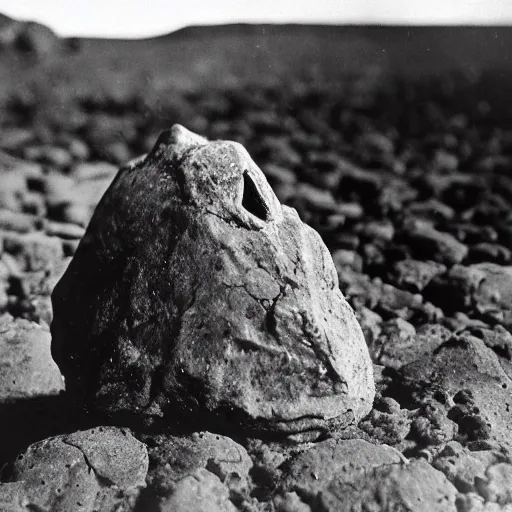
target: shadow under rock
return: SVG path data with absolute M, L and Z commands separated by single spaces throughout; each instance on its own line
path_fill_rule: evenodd
M 15 400 L 7 403 L 0 403 L 0 477 L 1 477 L 6 464 L 13 461 L 15 457 L 33 443 L 54 436 L 88 428 L 91 424 L 89 419 L 71 403 L 65 394 L 62 393 L 58 395 L 35 397 Z

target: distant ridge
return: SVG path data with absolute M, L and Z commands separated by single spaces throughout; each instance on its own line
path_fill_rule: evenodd
M 0 95 L 8 95 L 10 89 L 19 90 L 22 84 L 36 84 L 37 90 L 49 89 L 41 95 L 55 95 L 61 103 L 67 92 L 70 96 L 91 90 L 103 91 L 113 87 L 120 95 L 131 89 L 158 96 L 168 90 L 189 92 L 196 89 L 236 87 L 252 83 L 268 84 L 301 80 L 319 80 L 336 85 L 345 77 L 363 75 L 376 82 L 385 77 L 429 77 L 455 72 L 473 76 L 486 72 L 511 74 L 512 26 L 423 26 L 259 24 L 236 24 L 186 27 L 164 35 L 140 39 L 62 38 L 52 52 L 44 52 L 38 61 L 22 53 L 0 51 Z M 0 14 L 0 27 L 5 23 L 18 23 Z

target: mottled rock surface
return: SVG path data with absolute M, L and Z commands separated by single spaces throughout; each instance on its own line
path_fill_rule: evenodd
M 148 468 L 148 458 L 146 447 L 134 438 L 129 431 L 112 427 L 98 427 L 87 431 L 82 431 L 69 435 L 55 437 L 33 444 L 23 453 L 18 456 L 11 469 L 8 481 L 0 485 L 0 502 L 9 507 L 1 510 L 34 510 L 52 512 L 84 512 L 122 510 L 131 510 L 145 481 Z
M 236 510 L 230 499 L 239 503 L 249 500 L 249 495 L 252 485 L 249 473 L 253 464 L 246 450 L 230 438 L 208 432 L 200 432 L 184 437 L 160 435 L 154 436 L 148 435 L 143 438 L 148 446 L 150 468 L 147 479 L 148 486 L 141 498 L 139 505 L 143 510 L 181 511 L 194 510 Z
M 64 387 L 64 383 L 58 368 L 51 356 L 50 349 L 51 338 L 48 328 L 27 320 L 12 317 L 8 312 L 0 316 L 0 403 L 12 401 L 17 399 L 58 394 Z
M 324 430 L 356 421 L 370 411 L 374 393 L 371 363 L 359 323 L 338 288 L 336 271 L 329 253 L 316 232 L 301 222 L 295 210 L 281 205 L 259 169 L 241 145 L 224 141 L 210 142 L 178 126 L 163 134 L 147 158 L 121 170 L 101 201 L 71 263 L 52 295 L 54 310 L 52 354 L 64 374 L 68 392 L 91 407 L 110 412 L 130 412 L 163 417 L 168 424 L 188 415 L 217 414 L 228 425 L 290 434 L 307 430 Z

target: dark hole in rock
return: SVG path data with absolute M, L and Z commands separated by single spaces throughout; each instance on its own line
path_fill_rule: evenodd
M 249 212 L 262 220 L 266 221 L 268 217 L 268 212 L 265 203 L 252 179 L 247 172 L 244 172 L 243 179 L 244 177 L 244 184 L 242 206 Z

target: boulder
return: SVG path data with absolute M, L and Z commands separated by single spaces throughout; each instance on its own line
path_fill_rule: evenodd
M 174 424 L 181 420 L 199 419 L 209 429 L 218 420 L 225 427 L 280 434 L 292 434 L 310 430 L 322 431 L 359 420 L 370 411 L 374 395 L 372 366 L 361 328 L 338 287 L 338 279 L 332 258 L 317 232 L 301 222 L 295 210 L 280 204 L 262 173 L 239 143 L 223 141 L 211 142 L 177 125 L 161 135 L 150 155 L 121 169 L 99 204 L 68 269 L 53 292 L 52 355 L 66 378 L 67 392 L 86 406 L 110 413 L 129 413 Z

